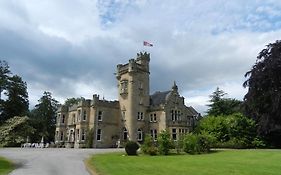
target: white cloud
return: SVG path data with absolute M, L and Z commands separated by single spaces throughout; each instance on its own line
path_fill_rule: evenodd
M 0 8 L 0 56 L 9 62 L 14 72 L 22 76 L 28 82 L 30 101 L 34 103 L 44 90 L 49 90 L 59 99 L 75 96 L 83 96 L 90 98 L 93 93 L 104 95 L 108 99 L 117 98 L 116 81 L 113 74 L 117 63 L 124 63 L 138 52 L 145 49 L 151 53 L 151 93 L 156 90 L 166 90 L 170 88 L 172 81 L 176 80 L 186 99 L 188 104 L 194 105 L 201 112 L 205 112 L 208 95 L 218 86 L 227 92 L 231 98 L 242 99 L 246 91 L 242 87 L 244 73 L 249 70 L 254 63 L 257 55 L 269 42 L 274 42 L 281 33 L 280 15 L 276 12 L 280 11 L 281 4 L 276 1 L 228 1 L 224 0 L 208 1 L 182 1 L 158 0 L 152 1 L 140 0 L 136 1 L 124 0 L 103 1 L 99 0 L 73 1 L 48 1 L 23 0 L 19 1 L 0 1 Z M 142 48 L 142 40 L 148 40 L 154 43 L 154 48 Z

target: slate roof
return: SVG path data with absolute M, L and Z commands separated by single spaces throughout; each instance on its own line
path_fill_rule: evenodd
M 159 92 L 155 92 L 154 94 L 150 95 L 150 105 L 155 106 L 157 106 L 161 104 L 165 104 L 166 100 L 166 98 L 169 94 L 171 91 L 167 91 L 161 92 L 157 91 Z

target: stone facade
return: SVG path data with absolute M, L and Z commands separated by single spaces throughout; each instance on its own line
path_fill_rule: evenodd
M 174 83 L 170 91 L 159 92 L 149 95 L 149 70 L 150 54 L 146 53 L 138 53 L 136 59 L 130 59 L 129 63 L 117 65 L 116 77 L 118 82 L 118 101 L 109 101 L 100 99 L 98 95 L 94 94 L 91 100 L 82 99 L 78 104 L 69 107 L 61 105 L 57 112 L 57 119 L 55 141 L 56 143 L 66 147 L 70 147 L 78 148 L 85 147 L 87 133 L 91 130 L 93 143 L 93 147 L 97 148 L 114 147 L 129 140 L 143 142 L 145 134 L 150 134 L 157 141 L 157 135 L 163 130 L 167 130 L 171 133 L 171 137 L 176 141 L 181 134 L 188 133 L 193 129 L 200 114 L 196 110 L 191 107 L 187 107 L 184 103 L 184 97 L 180 96 L 177 85 Z

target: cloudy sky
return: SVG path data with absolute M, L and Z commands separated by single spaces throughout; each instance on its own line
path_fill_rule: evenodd
M 200 112 L 204 113 L 210 95 L 218 86 L 228 93 L 228 97 L 242 99 L 247 90 L 242 87 L 245 72 L 249 70 L 255 62 L 257 54 L 269 43 L 279 39 L 281 35 L 281 0 L 237 0 L 233 1 L 219 0 L 200 1 L 196 0 L 118 0 L 50 0 L 46 1 L 30 0 L 0 0 L 0 59 L 8 61 L 13 73 L 21 76 L 27 82 L 31 109 L 35 105 L 44 91 L 50 91 L 56 99 L 63 103 L 66 98 L 83 96 L 90 99 L 94 92 L 110 100 L 117 99 L 116 80 L 114 74 L 117 64 L 126 62 L 130 59 L 135 57 L 137 52 L 144 51 L 151 52 L 151 74 L 150 93 L 157 91 L 169 90 L 175 80 L 178 84 L 181 95 L 185 97 L 187 105 L 192 105 Z M 152 42 L 155 46 L 151 48 L 145 48 L 141 45 L 144 40 Z

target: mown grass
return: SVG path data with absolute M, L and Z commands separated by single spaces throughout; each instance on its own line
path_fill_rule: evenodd
M 13 164 L 9 161 L 6 159 L 2 157 L 0 157 L 0 175 L 6 175 L 11 172 L 14 168 Z
M 220 150 L 222 151 L 217 151 L 210 154 L 192 155 L 180 155 L 158 156 L 147 156 L 143 155 L 135 156 L 125 156 L 121 153 L 116 153 L 95 155 L 90 158 L 88 163 L 98 174 L 103 175 L 281 175 L 281 150 Z

